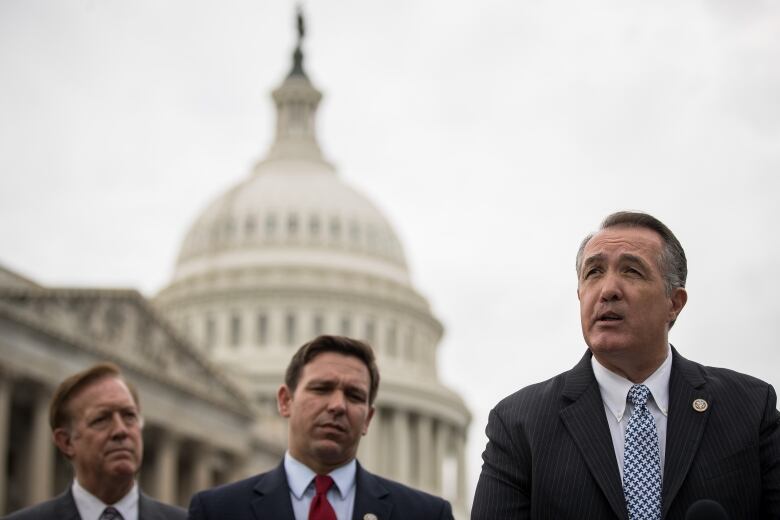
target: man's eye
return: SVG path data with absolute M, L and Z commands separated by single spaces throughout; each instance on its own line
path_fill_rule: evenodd
M 600 269 L 596 268 L 589 268 L 591 269 L 587 269 L 584 276 L 586 279 L 600 272 Z
M 106 427 L 110 422 L 110 415 L 100 415 L 93 419 L 89 424 L 92 427 L 100 429 Z
M 133 425 L 138 423 L 139 418 L 137 413 L 133 412 L 123 412 L 122 415 L 123 422 L 127 425 Z
M 347 395 L 350 400 L 357 402 L 361 402 L 365 401 L 365 397 L 363 394 L 359 393 L 348 393 Z

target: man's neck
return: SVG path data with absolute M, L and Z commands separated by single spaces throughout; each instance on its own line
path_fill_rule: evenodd
M 131 491 L 135 483 L 134 479 L 117 479 L 105 480 L 98 482 L 86 482 L 76 476 L 77 481 L 82 488 L 107 505 L 113 505 L 119 501 Z
M 609 370 L 627 379 L 635 384 L 641 384 L 661 366 L 669 354 L 668 345 L 655 356 L 649 356 L 638 360 L 635 355 L 615 355 L 593 354 L 597 361 L 603 366 Z

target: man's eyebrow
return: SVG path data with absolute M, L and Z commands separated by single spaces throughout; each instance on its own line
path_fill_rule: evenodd
M 626 261 L 633 262 L 645 267 L 647 266 L 647 262 L 641 257 L 630 253 L 623 253 L 620 258 L 622 261 Z
M 584 260 L 582 265 L 584 266 L 599 262 L 604 260 L 605 256 L 603 253 L 597 253 L 588 257 Z
M 333 379 L 323 378 L 317 378 L 319 379 L 314 379 L 310 380 L 307 384 L 307 386 L 322 385 L 332 385 L 336 383 Z

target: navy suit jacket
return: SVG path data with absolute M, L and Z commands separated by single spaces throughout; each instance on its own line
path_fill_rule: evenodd
M 52 499 L 8 515 L 4 520 L 81 520 L 70 486 L 65 492 Z M 139 520 L 185 520 L 187 514 L 184 509 L 159 502 L 141 492 L 139 499 Z
M 188 519 L 193 520 L 295 520 L 286 474 L 283 463 L 271 471 L 237 482 L 197 493 L 191 500 Z M 452 516 L 450 504 L 442 499 L 369 473 L 357 463 L 356 470 L 356 487 L 353 520 L 363 520 L 365 515 L 372 513 L 379 520 L 451 520 Z
M 628 519 L 618 466 L 599 389 L 592 370 L 589 350 L 574 368 L 547 381 L 527 387 L 501 401 L 491 412 L 486 430 L 488 443 L 483 455 L 483 465 L 472 509 L 472 520 L 519 519 Z M 672 349 L 673 360 L 669 386 L 669 404 L 662 502 L 664 519 L 683 519 L 687 510 L 695 501 L 706 498 L 719 502 L 734 520 L 780 518 L 780 415 L 776 409 L 776 394 L 771 386 L 755 378 L 726 369 L 706 367 L 685 359 Z M 706 399 L 709 408 L 702 412 L 695 411 L 692 404 L 695 399 Z

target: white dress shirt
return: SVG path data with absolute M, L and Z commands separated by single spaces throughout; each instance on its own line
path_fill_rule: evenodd
M 139 489 L 136 482 L 130 491 L 122 498 L 117 502 L 113 504 L 106 504 L 82 487 L 75 478 L 72 487 L 72 492 L 75 503 L 82 520 L 98 520 L 106 507 L 110 506 L 115 508 L 122 516 L 124 520 L 139 520 L 139 510 L 138 506 L 139 498 Z
M 634 406 L 627 398 L 628 392 L 635 383 L 603 367 L 594 355 L 591 359 L 594 375 L 598 383 L 612 439 L 613 446 L 622 482 L 623 474 L 624 440 L 626 428 Z M 672 362 L 671 347 L 667 352 L 667 356 L 661 366 L 642 383 L 650 390 L 651 396 L 646 403 L 655 421 L 659 441 L 660 461 L 662 476 L 664 467 L 669 395 L 669 384 Z
M 310 504 L 315 495 L 314 479 L 317 474 L 307 466 L 294 458 L 286 451 L 284 461 L 284 465 L 294 513 L 296 520 L 308 520 Z M 351 520 L 353 514 L 356 483 L 356 462 L 354 459 L 348 463 L 328 473 L 335 483 L 327 492 L 327 499 L 333 508 L 338 520 Z

